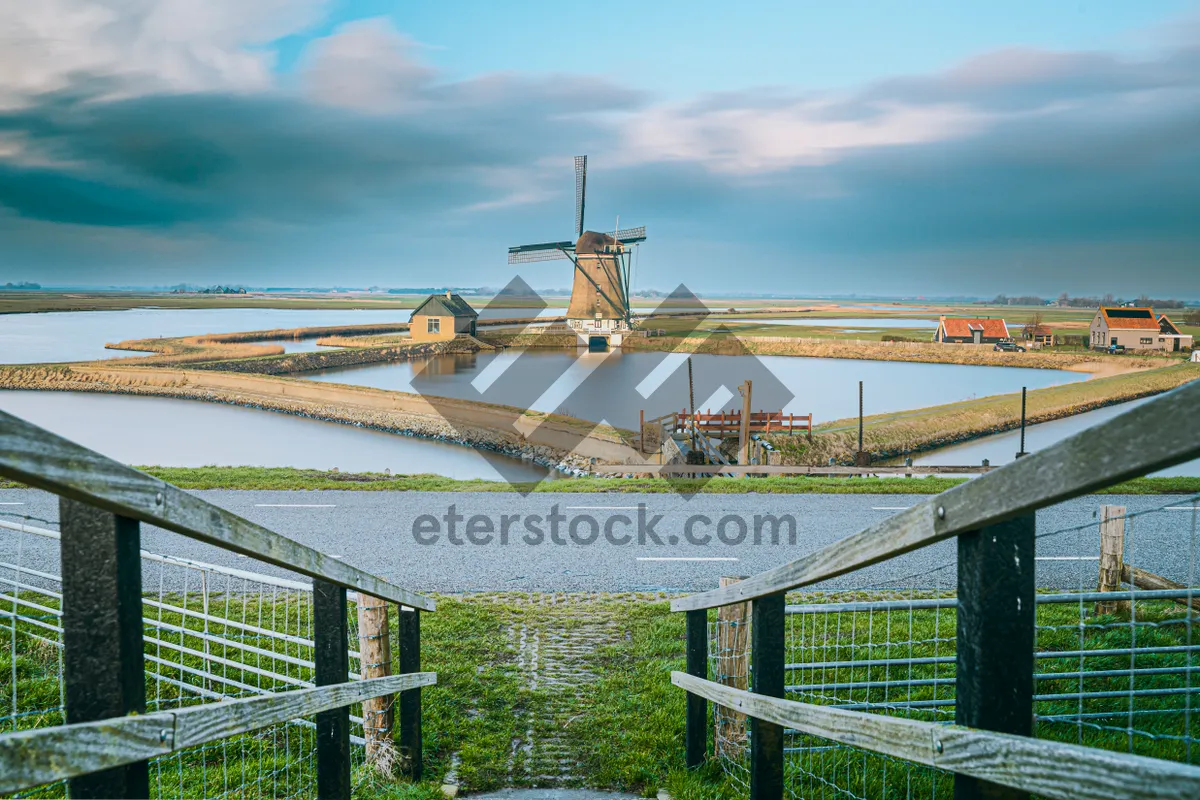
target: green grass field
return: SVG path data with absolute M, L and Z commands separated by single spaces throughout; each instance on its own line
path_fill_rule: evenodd
M 560 478 L 535 484 L 480 480 L 462 480 L 429 474 L 407 475 L 337 472 L 291 468 L 233 467 L 146 467 L 137 468 L 167 482 L 188 490 L 228 489 L 233 490 L 296 490 L 467 492 L 611 493 L 808 494 L 936 494 L 964 482 L 967 478 L 933 476 L 913 478 L 775 476 L 702 480 L 649 478 Z M 1200 477 L 1134 478 L 1105 489 L 1104 494 L 1200 494 Z M 0 488 L 24 488 L 18 483 L 0 480 Z
M 547 775 L 557 775 L 557 785 L 601 787 L 652 796 L 662 787 L 680 800 L 743 796 L 738 783 L 744 757 L 691 773 L 683 767 L 684 693 L 670 684 L 669 672 L 684 669 L 684 618 L 652 595 L 480 595 L 439 598 L 439 611 L 422 616 L 422 667 L 438 673 L 438 685 L 422 690 L 426 780 L 417 786 L 359 765 L 354 772 L 359 796 L 432 799 L 448 774 L 467 792 L 507 786 L 547 785 Z M 789 673 L 789 685 L 813 683 L 820 688 L 789 694 L 792 699 L 821 703 L 922 701 L 953 699 L 953 663 L 804 669 L 804 663 L 954 657 L 955 612 L 941 611 L 881 611 L 790 619 L 786 660 L 801 667 Z M 164 795 L 266 797 L 301 794 L 313 786 L 313 730 L 295 725 L 282 725 L 153 762 L 151 779 Z M 1200 751 L 1190 755 L 1187 740 L 1200 734 L 1200 721 L 1188 713 L 1187 693 L 1139 696 L 1133 718 L 1127 696 L 1038 702 L 1037 715 L 1122 712 L 1112 719 L 1038 724 L 1037 736 L 1180 761 L 1200 759 Z M 787 746 L 818 748 L 788 755 L 788 770 L 794 786 L 838 785 L 861 796 L 952 796 L 952 780 L 934 771 L 797 735 Z M 1127 616 L 1090 616 L 1080 629 L 1078 606 L 1038 606 L 1038 649 L 1042 652 L 1125 648 L 1135 640 L 1140 647 L 1194 646 L 1182 612 L 1166 602 L 1148 602 L 1137 605 L 1138 627 L 1130 628 Z M 0 637 L 0 694 L 18 699 L 21 729 L 59 724 L 58 706 L 57 649 L 21 638 L 14 666 L 10 636 Z M 1038 681 L 1038 693 L 1127 692 L 1129 655 L 1037 660 L 1038 672 L 1064 674 L 1064 678 Z M 1197 666 L 1195 654 L 1139 654 L 1135 666 L 1162 672 L 1137 677 L 1136 689 L 1176 691 L 1190 686 L 1186 673 Z M 236 666 L 261 667 L 299 679 L 311 679 L 311 670 L 217 644 L 211 652 L 230 663 L 212 668 L 211 674 L 257 686 L 261 678 Z M 302 634 L 312 609 L 303 604 L 277 608 L 256 599 L 233 597 L 228 619 L 275 617 L 274 627 Z M 204 660 L 148 641 L 147 654 L 171 653 L 160 673 L 180 682 L 228 693 L 229 689 L 183 668 L 201 669 Z M 312 650 L 210 622 L 207 632 L 284 655 L 310 659 Z M 937 686 L 837 689 L 834 683 L 924 680 L 943 679 Z M 148 679 L 146 692 L 163 708 L 177 706 L 178 690 Z M 199 636 L 162 632 L 162 642 L 200 650 L 205 643 Z M 953 719 L 951 709 L 907 711 L 888 712 L 941 721 Z M 198 632 L 204 626 L 197 618 L 167 613 L 163 621 Z M 862 596 L 796 595 L 789 602 L 837 602 Z M 550 646 L 574 637 L 580 645 L 564 657 Z M 531 669 L 528 641 L 543 643 Z M 38 796 L 62 796 L 61 785 L 39 791 Z M 568 672 L 555 672 L 556 659 L 565 659 Z M 276 681 L 263 688 L 296 688 Z M 37 630 L 22 622 L 18 633 Z M 188 606 L 200 610 L 195 595 Z

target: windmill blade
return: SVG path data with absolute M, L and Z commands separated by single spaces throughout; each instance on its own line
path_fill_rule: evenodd
M 622 229 L 618 230 L 614 234 L 614 238 L 624 244 L 630 244 L 639 243 L 646 240 L 646 230 L 645 226 L 638 226 L 640 227 Z
M 576 213 L 575 224 L 577 237 L 582 236 L 584 229 L 584 218 L 586 185 L 587 155 L 575 156 L 576 186 Z
M 510 247 L 508 253 L 508 263 L 515 264 L 564 259 L 568 259 L 567 251 L 573 250 L 575 243 L 567 241 L 565 242 L 550 242 Z
M 515 264 L 557 260 L 567 260 L 568 256 L 562 250 L 548 250 L 542 251 L 509 252 L 508 264 Z

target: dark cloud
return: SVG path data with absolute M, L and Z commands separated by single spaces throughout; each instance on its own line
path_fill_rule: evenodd
M 894 265 L 904 265 L 914 291 L 966 264 L 996 264 L 1002 254 L 1041 248 L 1054 270 L 1086 280 L 1144 253 L 1163 287 L 1185 284 L 1200 255 L 1200 50 L 1187 46 L 1156 59 L 1128 62 L 1106 54 L 995 53 L 937 75 L 890 80 L 838 98 L 769 89 L 713 95 L 665 112 L 640 93 L 593 78 L 564 76 L 535 80 L 505 74 L 442 84 L 433 73 L 398 60 L 395 74 L 346 91 L 356 105 L 296 92 L 155 94 L 112 100 L 112 88 L 80 79 L 69 93 L 46 94 L 0 114 L 0 143 L 16 142 L 20 152 L 0 160 L 0 251 L 37 263 L 39 251 L 65 253 L 63 237 L 94 237 L 97 230 L 141 231 L 159 241 L 221 239 L 213 258 L 305 265 L 306 259 L 341 260 L 346 281 L 353 281 L 357 264 L 379 264 L 403 247 L 402 275 L 365 270 L 361 282 L 401 283 L 434 266 L 460 270 L 463 282 L 504 283 L 497 269 L 509 244 L 567 234 L 572 213 L 570 153 L 593 153 L 588 220 L 650 225 L 654 271 L 644 285 L 666 286 L 682 279 L 701 290 L 730 285 L 729 268 L 767 288 L 792 277 L 796 264 L 855 264 L 805 277 L 812 291 L 866 291 Z M 830 123 L 895 129 L 895 137 L 742 168 L 736 161 L 759 126 L 768 130 L 782 115 L 787 123 L 768 145 L 808 145 L 786 138 L 823 135 Z M 684 151 L 630 149 L 627 125 L 640 119 L 653 119 L 649 132 L 672 144 L 672 125 L 689 125 Z M 944 135 L 912 135 L 894 109 L 953 109 Z M 351 79 L 329 71 L 318 85 L 335 93 Z M 130 264 L 131 238 L 122 234 L 118 256 Z

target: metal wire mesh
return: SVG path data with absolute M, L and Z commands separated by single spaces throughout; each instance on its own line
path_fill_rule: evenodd
M 1200 496 L 1173 500 L 1122 498 L 1137 508 L 1067 505 L 1039 511 L 1036 572 L 1036 648 L 1029 661 L 1035 679 L 1035 736 L 1195 764 L 1200 756 L 1193 700 L 1200 688 L 1200 664 L 1193 629 L 1200 601 L 1195 592 Z M 789 595 L 786 620 L 786 698 L 807 703 L 943 723 L 954 722 L 957 607 L 957 563 L 952 559 L 900 579 L 851 591 L 810 592 Z M 789 730 L 785 739 L 785 779 L 789 796 L 810 798 L 951 797 L 954 779 L 947 773 Z M 714 681 L 749 689 L 753 671 L 749 606 L 730 606 L 709 617 L 709 675 Z M 716 737 L 715 754 L 729 778 L 745 791 L 749 784 L 749 734 L 743 718 L 717 706 L 712 713 Z M 1102 537 L 1113 543 L 1114 528 L 1122 529 L 1123 541 L 1118 544 L 1120 584 L 1115 587 L 1103 577 Z
M 314 686 L 312 584 L 142 551 L 143 607 L 147 712 L 164 711 L 235 698 L 258 696 Z M 16 731 L 64 723 L 62 605 L 58 534 L 55 522 L 6 514 L 0 520 L 0 615 L 6 629 L 0 649 L 0 692 L 6 701 L 0 713 L 0 731 Z M 315 724 L 309 718 L 296 720 L 158 758 L 150 763 L 151 792 L 153 797 L 298 797 L 315 795 Z M 356 783 L 366 779 L 361 703 L 351 707 L 351 751 Z M 349 680 L 360 679 L 357 595 L 348 593 Z M 39 788 L 25 796 L 65 796 L 65 783 Z

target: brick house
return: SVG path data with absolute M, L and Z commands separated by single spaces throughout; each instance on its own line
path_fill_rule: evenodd
M 947 343 L 993 344 L 1000 341 L 1011 339 L 1005 320 L 1001 319 L 979 319 L 949 318 L 941 316 L 933 341 Z
M 1151 308 L 1141 307 L 1123 307 L 1117 308 L 1101 307 L 1097 312 L 1090 326 L 1090 346 L 1094 349 L 1106 349 L 1113 345 L 1122 346 L 1129 350 L 1155 350 L 1178 351 L 1192 346 L 1192 337 L 1181 334 L 1176 326 L 1164 315 L 1156 316 Z

